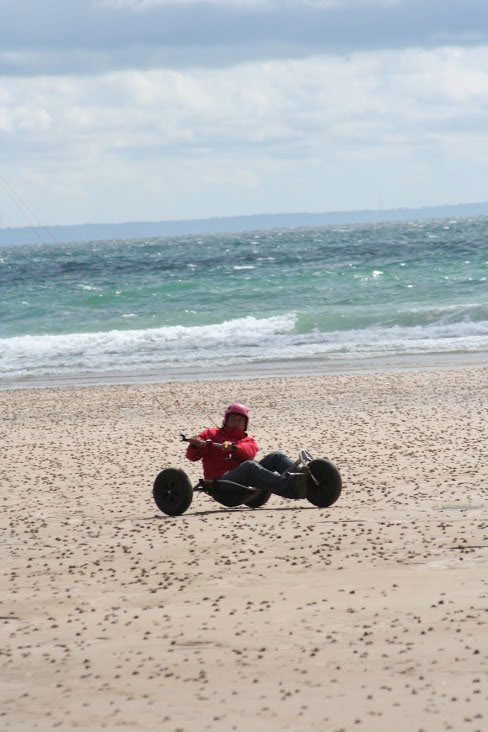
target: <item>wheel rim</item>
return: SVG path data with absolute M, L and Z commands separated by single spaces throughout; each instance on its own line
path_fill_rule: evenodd
M 161 498 L 170 506 L 175 506 L 178 502 L 179 497 L 177 488 L 176 481 L 172 480 L 167 482 L 167 483 L 161 492 Z

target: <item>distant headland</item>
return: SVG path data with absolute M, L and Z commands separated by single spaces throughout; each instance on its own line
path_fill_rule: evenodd
M 319 213 L 283 213 L 220 217 L 203 219 L 67 225 L 41 226 L 32 226 L 0 229 L 0 246 L 58 242 L 65 243 L 159 237 L 180 235 L 201 234 L 233 233 L 248 231 L 370 223 L 480 216 L 488 216 L 488 202 L 423 207 L 419 208 L 404 208 L 381 210 L 360 210 Z

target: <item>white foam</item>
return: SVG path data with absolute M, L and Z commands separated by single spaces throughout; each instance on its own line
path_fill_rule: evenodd
M 184 365 L 199 359 L 217 361 L 236 353 L 244 354 L 249 349 L 260 350 L 271 338 L 293 331 L 296 318 L 294 312 L 283 315 L 260 319 L 251 316 L 211 325 L 187 327 L 183 326 L 172 326 L 142 330 L 114 330 L 105 332 L 36 336 L 21 336 L 0 340 L 0 371 L 4 377 L 12 378 L 33 375 L 60 374 L 82 372 L 98 372 L 124 370 L 131 368 L 143 370 L 165 364 Z
M 246 364 L 279 361 L 323 360 L 333 362 L 372 359 L 384 356 L 445 353 L 479 353 L 488 351 L 488 321 L 431 324 L 405 327 L 401 326 L 386 327 L 372 326 L 358 330 L 311 331 L 303 333 L 296 332 L 297 315 L 292 312 L 267 318 L 247 317 L 204 326 L 173 326 L 141 330 L 124 330 L 81 334 L 14 337 L 0 341 L 0 371 L 6 381 L 26 377 L 56 375 L 64 376 L 83 373 L 98 374 L 124 372 L 142 373 L 151 371 L 205 367 L 218 371 L 233 366 L 244 368 Z

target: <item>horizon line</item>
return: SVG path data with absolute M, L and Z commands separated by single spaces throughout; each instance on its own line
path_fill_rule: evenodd
M 60 244 L 53 235 L 51 230 L 68 237 L 71 243 L 89 240 L 103 240 L 113 238 L 157 237 L 158 236 L 238 233 L 242 231 L 265 230 L 280 228 L 300 228 L 312 226 L 318 226 L 396 222 L 411 218 L 432 219 L 453 216 L 463 217 L 488 215 L 488 202 L 453 203 L 414 207 L 405 206 L 385 209 L 358 209 L 312 212 L 297 211 L 291 212 L 243 214 L 184 219 L 137 220 L 117 222 L 104 222 L 45 225 L 41 223 L 12 227 L 0 227 L 0 245 L 9 245 L 49 243 L 41 240 L 47 233 L 50 240 Z

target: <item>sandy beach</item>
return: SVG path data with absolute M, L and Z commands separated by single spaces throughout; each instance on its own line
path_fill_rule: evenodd
M 488 469 L 488 368 L 468 368 L 449 371 L 264 379 L 238 381 L 50 388 L 0 391 L 1 457 L 1 667 L 0 730 L 107 729 L 192 731 L 201 730 L 319 730 L 424 731 L 488 729 Z M 183 466 L 194 480 L 201 476 L 197 465 L 186 462 L 179 432 L 192 433 L 220 421 L 224 407 L 235 399 L 250 405 L 250 430 L 260 446 L 258 457 L 277 447 L 293 455 L 302 447 L 332 460 L 340 469 L 345 486 L 339 502 L 327 509 L 274 497 L 263 509 L 226 509 L 199 493 L 184 516 L 172 519 L 159 512 L 150 495 L 154 478 L 164 466 Z

